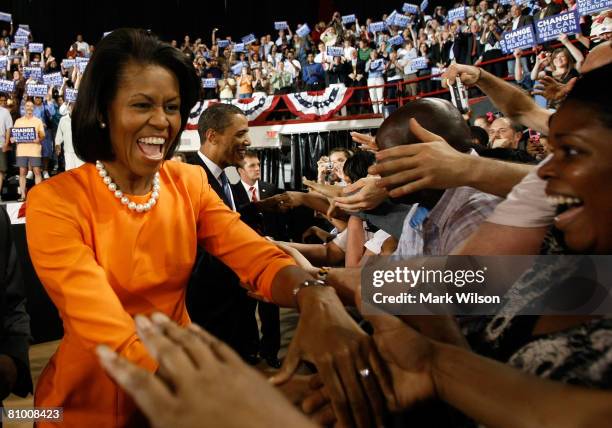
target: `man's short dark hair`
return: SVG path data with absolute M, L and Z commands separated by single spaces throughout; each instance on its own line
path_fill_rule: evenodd
M 244 116 L 244 112 L 239 108 L 231 104 L 220 103 L 214 104 L 207 108 L 201 115 L 198 122 L 198 132 L 201 142 L 204 142 L 206 138 L 206 134 L 207 130 L 211 129 L 219 133 L 223 133 L 228 126 L 229 128 L 233 116 L 237 114 Z
M 109 128 L 100 128 L 100 122 L 108 123 L 108 109 L 116 95 L 123 71 L 128 64 L 156 65 L 166 69 L 176 76 L 179 83 L 181 126 L 176 138 L 171 144 L 165 159 L 171 158 L 180 140 L 180 136 L 186 125 L 190 111 L 196 102 L 200 88 L 200 82 L 191 61 L 178 50 L 163 42 L 150 32 L 141 29 L 123 28 L 115 30 L 100 41 L 89 62 L 79 88 L 79 94 L 72 115 L 72 128 L 75 152 L 81 160 L 92 163 L 97 160 L 110 161 L 115 159 L 109 135 Z
M 352 156 L 348 157 L 343 167 L 343 172 L 351 181 L 353 183 L 368 175 L 368 168 L 375 163 L 375 155 L 369 151 L 358 151 Z
M 8 94 L 4 92 L 0 92 L 0 98 L 6 98 L 7 100 L 9 99 L 9 95 Z
M 345 148 L 341 147 L 335 147 L 337 148 L 332 148 L 329 153 L 329 157 L 330 156 L 334 153 L 344 153 L 344 154 L 347 159 L 351 157 L 353 154 L 351 151 Z
M 259 157 L 256 150 L 251 149 L 247 149 L 245 152 L 245 158 L 249 157 L 250 158 L 258 158 L 259 160 Z

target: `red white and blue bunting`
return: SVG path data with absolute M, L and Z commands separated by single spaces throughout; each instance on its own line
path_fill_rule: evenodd
M 327 120 L 344 106 L 348 102 L 354 90 L 343 85 L 333 85 L 326 88 L 323 93 L 313 92 L 305 92 L 283 95 L 284 101 L 291 112 L 302 119 L 311 120 Z
M 256 95 L 252 98 L 246 99 L 231 100 L 231 104 L 241 109 L 250 122 L 258 120 L 264 120 L 267 116 L 276 106 L 280 99 L 279 96 Z M 221 103 L 216 99 L 214 100 L 207 100 L 199 101 L 193 108 L 190 113 L 186 129 L 191 130 L 196 130 L 197 128 L 199 119 L 203 111 L 213 104 Z M 224 103 L 228 103 L 227 101 L 223 101 Z

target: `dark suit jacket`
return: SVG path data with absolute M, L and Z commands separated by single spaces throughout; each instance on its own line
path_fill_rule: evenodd
M 202 326 L 241 353 L 243 345 L 243 333 L 245 329 L 240 317 L 240 302 L 246 292 L 240 285 L 238 276 L 228 267 L 215 257 L 211 255 L 202 248 L 198 248 L 194 269 L 188 285 L 186 301 L 188 311 L 192 321 Z M 230 206 L 220 184 L 198 155 L 193 163 L 201 166 L 206 173 L 210 186 L 226 204 Z
M 455 57 L 458 63 L 462 64 L 473 65 L 476 60 L 484 53 L 484 46 L 480 42 L 480 35 L 479 33 L 475 39 L 472 33 L 460 33 L 455 40 L 455 43 L 453 48 Z M 476 45 L 476 55 L 471 55 L 474 42 Z
M 239 182 L 231 186 L 233 195 L 235 199 L 234 201 L 243 221 L 262 235 L 267 236 L 271 236 L 278 240 L 286 240 L 286 223 L 282 214 L 271 214 L 262 212 L 256 208 L 256 206 L 250 202 L 250 198 L 241 182 Z M 262 200 L 280 193 L 278 189 L 275 185 L 259 180 L 259 197 Z
M 6 212 L 0 208 L 0 354 L 11 356 L 17 368 L 17 380 L 12 392 L 24 397 L 32 391 L 32 381 L 30 372 L 28 351 L 30 336 L 30 318 L 25 309 L 25 291 L 15 247 L 12 238 L 10 228 L 10 221 Z

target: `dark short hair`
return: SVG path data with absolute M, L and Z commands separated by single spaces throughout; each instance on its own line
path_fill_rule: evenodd
M 0 92 L 0 98 L 2 98 L 3 97 L 8 99 L 9 97 L 9 95 L 8 94 L 4 92 Z
M 256 150 L 251 149 L 247 149 L 245 152 L 245 159 L 246 157 L 255 158 L 259 158 L 259 157 Z
M 332 148 L 329 153 L 329 157 L 330 156 L 334 153 L 339 153 L 337 152 L 344 153 L 347 159 L 351 157 L 353 154 L 351 151 L 345 148 L 341 147 L 335 147 L 337 148 Z
M 89 62 L 79 88 L 79 93 L 72 115 L 72 128 L 75 152 L 81 160 L 92 163 L 98 160 L 112 161 L 115 157 L 110 140 L 108 128 L 100 128 L 100 121 L 107 122 L 108 109 L 116 95 L 123 71 L 128 64 L 156 65 L 166 69 L 175 75 L 179 83 L 181 126 L 176 138 L 171 144 L 165 159 L 171 158 L 180 140 L 180 135 L 186 126 L 190 111 L 198 98 L 200 83 L 191 61 L 177 49 L 161 41 L 150 32 L 141 29 L 124 28 L 115 30 L 100 41 Z
M 198 122 L 198 132 L 201 142 L 204 142 L 206 138 L 206 134 L 207 130 L 212 129 L 216 132 L 223 133 L 226 128 L 230 126 L 233 115 L 239 114 L 244 116 L 244 112 L 239 108 L 231 104 L 219 103 L 209 106 L 201 115 Z
M 603 83 L 609 79 L 610 73 L 612 73 L 612 62 L 605 65 L 594 69 L 582 75 L 577 81 L 565 100 L 564 104 L 572 102 L 580 103 L 590 108 L 595 114 L 595 116 L 605 127 L 612 128 L 612 108 L 610 104 L 610 98 L 612 95 L 610 85 Z
M 344 164 L 343 169 L 344 174 L 354 183 L 360 179 L 366 177 L 368 174 L 368 168 L 375 163 L 375 155 L 369 151 L 357 151 L 354 155 L 348 158 Z

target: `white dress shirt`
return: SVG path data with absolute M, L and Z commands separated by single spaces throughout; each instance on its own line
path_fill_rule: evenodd
M 252 193 L 250 189 L 252 187 L 256 188 L 255 189 L 255 193 L 257 200 L 257 201 L 261 201 L 259 189 L 259 181 L 255 182 L 256 183 L 252 186 L 248 185 L 248 184 L 241 180 L 241 182 L 246 191 L 250 201 L 253 202 L 252 197 Z
M 197 153 L 198 155 L 216 179 L 221 187 L 223 188 L 223 184 L 220 177 L 223 170 L 221 167 L 216 164 L 205 155 L 199 151 Z M 235 211 L 236 204 L 235 204 L 232 192 L 230 186 L 230 192 L 232 208 Z

